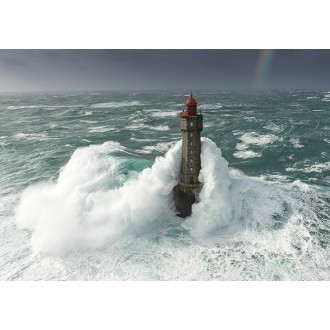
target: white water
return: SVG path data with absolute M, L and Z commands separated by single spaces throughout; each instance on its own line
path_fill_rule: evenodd
M 128 236 L 133 236 L 152 229 L 158 223 L 163 223 L 173 218 L 175 213 L 172 198 L 172 190 L 178 179 L 181 156 L 181 141 L 175 144 L 163 157 L 158 157 L 151 168 L 147 168 L 138 174 L 132 172 L 128 178 L 121 172 L 120 163 L 111 153 L 125 150 L 119 143 L 109 142 L 100 145 L 77 149 L 66 166 L 63 167 L 56 182 L 38 184 L 25 190 L 16 211 L 16 221 L 19 226 L 32 232 L 32 247 L 37 252 L 59 255 L 84 249 L 99 248 Z M 199 180 L 204 184 L 200 196 L 201 202 L 193 206 L 193 216 L 184 224 L 196 238 L 214 237 L 218 230 L 228 225 L 232 217 L 229 189 L 230 184 L 228 163 L 221 155 L 221 151 L 210 139 L 202 138 L 202 167 Z
M 221 151 L 214 142 L 206 138 L 202 138 L 203 142 L 201 156 L 201 170 L 199 178 L 203 185 L 200 195 L 200 202 L 193 205 L 192 212 L 192 217 L 188 219 L 185 223 L 186 226 L 191 229 L 193 235 L 198 238 L 209 238 L 217 234 L 218 230 L 228 225 L 232 218 L 232 204 L 230 200 L 229 188 L 230 184 L 228 162 L 221 156 Z
M 158 157 L 151 168 L 144 169 L 141 173 L 122 171 L 122 158 L 113 157 L 113 152 L 125 152 L 125 148 L 118 143 L 111 142 L 77 149 L 67 164 L 61 170 L 57 181 L 39 184 L 25 190 L 16 211 L 16 222 L 22 228 L 30 231 L 32 248 L 37 253 L 61 256 L 80 251 L 106 248 L 109 254 L 108 267 L 98 273 L 97 278 L 115 278 L 204 279 L 229 279 L 256 278 L 281 279 L 326 277 L 325 269 L 320 270 L 318 263 L 324 256 L 307 227 L 318 221 L 318 215 L 312 211 L 313 188 L 297 180 L 292 183 L 269 182 L 262 178 L 247 177 L 238 170 L 228 168 L 228 162 L 221 156 L 221 151 L 210 139 L 202 138 L 202 144 L 200 180 L 203 184 L 199 203 L 193 205 L 193 214 L 182 223 L 176 218 L 172 197 L 172 189 L 178 179 L 181 151 L 181 142 L 176 143 L 163 157 Z M 168 236 L 174 222 L 181 230 L 176 239 Z M 153 237 L 161 234 L 161 244 L 153 243 Z M 117 260 L 122 260 L 120 270 L 116 270 Z M 205 269 L 205 255 L 209 271 Z M 296 272 L 303 267 L 304 273 Z
M 144 170 L 135 178 L 126 179 L 124 174 L 120 172 L 120 164 L 110 157 L 108 153 L 124 149 L 119 144 L 109 142 L 101 145 L 77 149 L 66 166 L 61 171 L 57 182 L 39 184 L 31 187 L 24 191 L 16 213 L 17 224 L 22 228 L 32 231 L 32 244 L 34 251 L 39 252 L 60 255 L 82 249 L 99 248 L 124 237 L 131 236 L 150 230 L 157 222 L 164 221 L 173 213 L 171 199 L 172 188 L 177 180 L 180 157 L 180 142 L 175 145 L 165 156 L 157 158 L 153 166 Z

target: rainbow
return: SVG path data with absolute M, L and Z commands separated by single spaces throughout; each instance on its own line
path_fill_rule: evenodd
M 259 53 L 255 66 L 253 80 L 253 84 L 255 88 L 261 88 L 266 87 L 271 65 L 272 60 L 274 57 L 275 50 L 267 49 L 265 50 L 261 50 Z

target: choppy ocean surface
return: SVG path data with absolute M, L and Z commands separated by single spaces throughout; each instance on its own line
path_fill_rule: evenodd
M 180 92 L 163 92 L 0 94 L 0 280 L 330 280 L 330 91 L 308 91 L 284 90 L 278 91 L 194 92 L 204 118 L 200 179 L 203 183 L 200 203 L 194 205 L 192 217 L 184 221 L 176 217 L 171 192 L 178 179 L 181 151 L 178 113 L 183 109 L 187 94 Z

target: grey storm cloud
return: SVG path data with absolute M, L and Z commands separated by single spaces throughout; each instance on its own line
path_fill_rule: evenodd
M 260 50 L 0 50 L 0 91 L 54 91 L 77 90 L 127 90 L 166 89 L 218 89 L 253 88 L 252 81 L 256 63 Z M 330 50 L 275 50 L 273 60 L 270 66 L 268 81 L 265 87 L 278 88 L 330 88 Z

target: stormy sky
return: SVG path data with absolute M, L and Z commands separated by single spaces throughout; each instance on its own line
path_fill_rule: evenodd
M 268 68 L 268 74 L 262 82 L 256 85 L 253 79 L 260 50 L 0 50 L 0 92 L 40 91 L 129 90 L 150 90 L 173 89 L 191 90 L 208 89 L 239 89 L 262 88 L 295 88 L 330 89 L 330 50 L 275 50 Z

